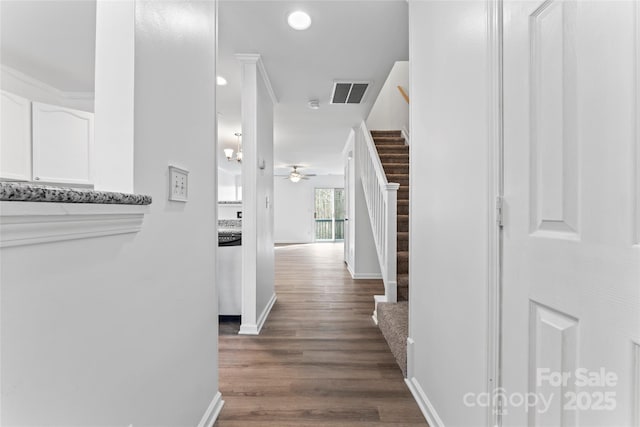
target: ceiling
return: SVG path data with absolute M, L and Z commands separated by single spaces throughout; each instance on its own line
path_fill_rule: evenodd
M 236 148 L 236 138 L 232 135 L 241 129 L 240 106 L 240 66 L 234 55 L 238 53 L 260 53 L 279 103 L 275 106 L 274 141 L 276 173 L 287 173 L 286 165 L 306 165 L 302 172 L 322 174 L 343 174 L 343 165 L 341 155 L 349 130 L 366 118 L 385 80 L 395 61 L 408 60 L 408 13 L 406 0 L 332 1 L 252 1 L 220 0 L 219 7 L 218 74 L 228 81 L 227 86 L 218 86 L 217 107 L 219 114 L 219 132 L 221 148 Z M 344 79 L 372 83 L 361 105 L 332 105 L 328 104 L 334 80 Z M 311 16 L 312 24 L 307 31 L 295 31 L 286 24 L 287 14 L 295 10 L 303 10 Z M 234 162 L 225 162 L 224 157 L 220 167 L 238 174 L 241 168 Z M 318 111 L 307 107 L 310 99 L 317 99 L 321 102 Z
M 28 0 L 1 0 L 0 45 L 2 64 L 9 66 L 63 91 L 86 92 L 94 92 L 96 12 L 96 0 L 90 0 L 44 1 Z

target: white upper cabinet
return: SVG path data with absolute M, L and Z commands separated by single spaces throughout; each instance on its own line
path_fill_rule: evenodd
M 94 135 L 94 114 L 87 112 L 42 103 L 32 102 L 33 181 L 73 184 L 92 184 L 92 154 Z
M 29 100 L 7 92 L 3 91 L 0 94 L 1 103 L 0 134 L 0 179 L 31 181 L 31 104 Z

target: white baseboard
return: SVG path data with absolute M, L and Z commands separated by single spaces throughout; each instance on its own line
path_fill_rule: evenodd
M 257 325 L 258 327 L 257 329 L 258 333 L 259 333 L 263 326 L 269 314 L 277 299 L 277 297 L 275 293 L 273 293 L 273 294 L 263 311 L 258 319 Z
M 414 376 L 414 366 L 415 361 L 414 356 L 414 346 L 415 342 L 411 337 L 407 337 L 407 378 L 413 378 Z
M 353 279 L 382 279 L 382 274 L 380 273 L 355 273 L 352 267 L 349 263 L 345 261 L 346 266 Z
M 350 273 L 351 277 L 355 279 L 355 276 L 352 268 L 350 264 L 346 261 L 345 260 L 345 264 L 349 273 Z
M 379 302 L 387 302 L 386 296 L 384 295 L 374 295 L 374 310 L 372 316 L 372 318 L 375 324 L 378 325 L 377 312 L 377 306 Z
M 410 378 L 406 378 L 405 381 L 427 422 L 430 427 L 445 427 L 443 422 L 432 405 L 418 381 L 414 376 Z
M 222 400 L 222 394 L 218 391 L 210 404 L 198 425 L 198 427 L 212 427 L 216 421 L 221 411 L 224 404 L 224 400 Z
M 259 335 L 260 332 L 271 310 L 277 299 L 275 292 L 260 315 L 258 319 L 257 324 L 241 324 L 238 334 L 243 335 Z
M 382 279 L 382 275 L 379 273 L 355 273 L 351 272 L 352 278 L 357 279 Z

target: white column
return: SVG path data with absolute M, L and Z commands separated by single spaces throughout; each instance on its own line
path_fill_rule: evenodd
M 277 102 L 269 81 L 266 71 L 259 54 L 238 54 L 237 57 L 241 64 L 242 86 L 241 102 L 242 124 L 242 149 L 243 153 L 242 174 L 243 209 L 242 288 L 242 320 L 239 334 L 255 335 L 259 333 L 276 299 L 274 289 L 274 236 L 273 209 L 273 106 Z
M 135 7 L 135 3 L 131 1 L 98 1 L 96 6 L 95 112 L 94 149 L 94 179 L 95 189 L 108 191 L 133 192 L 133 180 L 134 124 L 133 120 L 134 98 Z

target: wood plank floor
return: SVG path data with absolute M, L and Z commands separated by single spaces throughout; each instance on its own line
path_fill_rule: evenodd
M 260 336 L 221 335 L 219 342 L 220 366 L 220 390 L 226 403 L 215 426 L 221 427 L 288 426 L 426 426 L 423 416 L 403 381 L 402 374 L 378 328 L 372 323 L 373 295 L 384 293 L 380 280 L 352 280 L 343 262 L 342 244 L 318 244 L 281 246 L 276 249 L 276 291 L 278 298 Z

